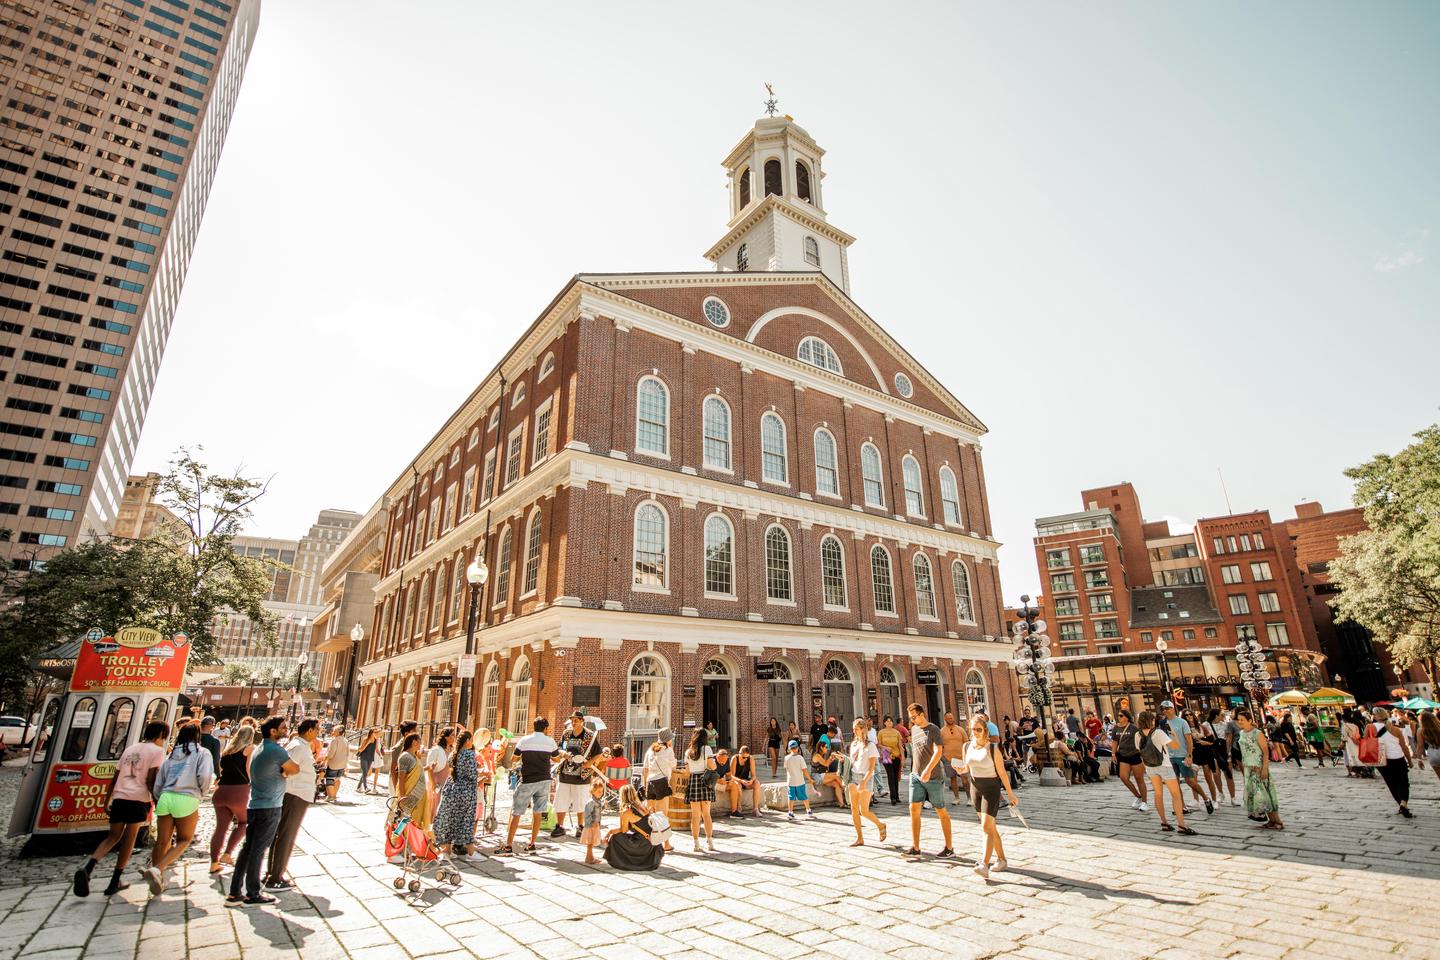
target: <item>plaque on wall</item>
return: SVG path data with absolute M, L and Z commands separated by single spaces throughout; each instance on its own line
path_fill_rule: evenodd
M 916 673 L 917 683 L 922 686 L 927 685 L 934 685 L 938 684 L 938 675 L 936 670 L 932 669 L 917 669 Z
M 696 686 L 692 684 L 683 684 L 682 689 L 682 726 L 686 728 L 695 728 L 698 724 L 695 707 L 696 695 Z
M 755 664 L 755 678 L 759 680 L 774 680 L 776 673 L 775 662 L 763 662 L 757 661 Z
M 600 703 L 600 687 L 596 685 L 580 685 L 574 687 L 573 698 L 573 706 L 578 707 L 598 707 Z
M 427 688 L 431 690 L 448 690 L 453 688 L 453 676 L 448 674 L 443 675 L 433 674 L 427 678 Z

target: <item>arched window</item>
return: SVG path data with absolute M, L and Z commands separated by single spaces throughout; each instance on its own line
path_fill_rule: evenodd
M 907 512 L 913 516 L 924 516 L 924 503 L 921 485 L 921 471 L 917 460 L 913 456 L 907 455 L 902 459 L 902 474 Z
M 838 467 L 836 442 L 827 429 L 820 428 L 815 431 L 814 440 L 816 483 L 817 493 L 839 496 L 838 481 Z
M 797 352 L 797 358 L 803 362 L 843 375 L 843 371 L 838 356 L 828 343 L 816 337 L 810 336 L 802 339 Z
M 637 658 L 628 671 L 628 699 L 627 722 L 628 732 L 633 735 L 656 731 L 668 725 L 669 711 L 669 682 L 668 671 L 663 661 L 653 654 L 646 654 Z
M 953 470 L 947 465 L 940 468 L 940 489 L 942 501 L 944 523 L 960 526 L 961 520 L 957 480 Z
M 761 419 L 762 473 L 762 478 L 767 481 L 783 484 L 788 483 L 788 461 L 785 424 L 779 415 L 773 412 L 766 412 Z
M 704 589 L 707 594 L 730 596 L 734 594 L 733 526 L 724 515 L 717 513 L 707 518 L 704 530 Z
M 512 546 L 511 531 L 508 527 L 502 532 L 496 566 L 496 577 L 493 600 L 493 606 L 503 606 L 508 600 Z
M 935 617 L 937 612 L 931 564 L 927 555 L 917 551 L 912 560 L 918 614 L 923 617 Z
M 481 720 L 482 726 L 489 730 L 494 734 L 498 729 L 499 691 L 500 673 L 498 662 L 492 661 L 485 675 L 482 698 Z
M 550 374 L 555 369 L 555 358 L 553 353 L 547 353 L 547 355 L 542 359 L 537 377 L 537 381 L 542 380 Z
M 766 195 L 783 195 L 782 168 L 781 161 L 773 158 L 765 162 L 764 169 L 764 183 Z
M 966 701 L 971 716 L 980 713 L 989 714 L 987 689 L 982 675 L 976 670 L 972 669 L 966 672 L 965 681 L 965 691 Z
M 818 243 L 814 237 L 810 236 L 806 236 L 803 241 L 803 253 L 805 261 L 810 264 L 816 266 L 820 266 L 820 254 Z
M 743 272 L 747 271 L 749 267 L 748 250 L 747 244 L 742 243 L 737 247 L 736 260 L 736 267 L 739 272 Z
M 469 435 L 467 442 L 467 450 L 472 449 L 478 445 L 480 437 L 480 432 L 478 427 L 473 427 Z
M 791 573 L 790 540 L 787 531 L 782 527 L 777 525 L 769 527 L 765 535 L 765 554 L 767 599 L 789 601 L 793 600 Z
M 739 188 L 739 207 L 742 209 L 750 204 L 751 196 L 751 186 L 750 182 L 751 178 L 750 170 L 747 166 L 738 174 Z
M 637 508 L 634 521 L 633 584 L 636 588 L 664 589 L 667 584 L 666 560 L 668 551 L 666 515 L 659 505 L 652 501 L 645 501 Z
M 712 394 L 705 399 L 702 412 L 703 428 L 703 465 L 709 468 L 724 470 L 732 470 L 731 451 L 730 407 L 723 398 Z
M 898 722 L 903 719 L 903 712 L 902 693 L 899 679 L 894 669 L 888 665 L 881 669 L 879 676 L 879 707 L 881 718 L 890 717 Z
M 865 503 L 869 506 L 885 507 L 882 466 L 882 462 L 878 449 L 874 444 L 867 442 L 862 445 L 862 473 Z
M 825 606 L 843 608 L 847 606 L 847 599 L 842 546 L 836 537 L 828 535 L 821 540 L 820 549 L 823 598 Z
M 668 390 L 662 381 L 652 376 L 642 377 L 637 386 L 636 445 L 638 450 L 661 456 L 668 456 Z
M 538 575 L 540 567 L 541 539 L 542 530 L 541 523 L 541 512 L 538 508 L 533 511 L 529 524 L 526 540 L 526 554 L 522 590 L 522 594 L 529 594 L 536 591 L 538 583 Z
M 528 734 L 530 726 L 529 703 L 532 674 L 528 658 L 522 657 L 516 667 L 513 680 L 510 685 L 510 706 L 508 728 L 518 736 L 523 731 Z
M 881 545 L 875 545 L 871 551 L 872 585 L 876 612 L 895 614 L 895 607 L 890 558 L 888 553 Z
M 768 715 L 775 718 L 784 730 L 789 722 L 796 720 L 796 688 L 793 672 L 788 663 L 782 660 L 774 660 L 774 676 L 768 683 Z
M 848 730 L 854 720 L 855 710 L 856 691 L 851 672 L 843 660 L 833 659 L 826 663 L 823 672 L 825 716 L 834 716 L 841 730 Z
M 808 167 L 803 161 L 797 160 L 795 166 L 796 195 L 800 199 L 806 201 L 812 201 L 811 192 L 810 171 Z
M 525 384 L 521 383 L 516 385 L 513 391 L 509 407 L 513 410 L 524 401 L 526 394 Z
M 962 622 L 969 623 L 974 623 L 972 596 L 968 571 L 962 560 L 955 560 L 952 565 L 952 580 L 956 601 L 957 618 Z

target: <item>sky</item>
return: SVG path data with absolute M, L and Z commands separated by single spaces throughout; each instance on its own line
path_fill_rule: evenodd
M 1037 590 L 1033 518 L 1081 509 L 1080 489 L 1125 480 L 1135 483 L 1147 518 L 1184 520 L 1266 507 L 1283 520 L 1301 500 L 1348 506 L 1347 467 L 1404 445 L 1412 433 L 1440 418 L 1440 3 L 906 4 L 473 3 L 468 0 L 264 0 L 260 26 L 133 470 L 162 470 L 177 447 L 200 444 L 211 467 L 271 479 L 250 532 L 298 538 L 323 508 L 367 509 L 575 272 L 708 269 L 702 253 L 723 234 L 728 213 L 722 159 L 762 113 L 765 81 L 823 148 L 829 222 L 858 238 L 849 254 L 853 297 L 990 428 L 982 446 L 1006 603 Z

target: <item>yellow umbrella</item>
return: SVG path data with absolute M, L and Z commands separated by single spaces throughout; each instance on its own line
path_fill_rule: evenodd
M 1352 705 L 1356 703 L 1355 697 L 1347 692 L 1332 687 L 1322 687 L 1310 694 L 1309 699 L 1312 704 L 1337 705 Z
M 1306 694 L 1298 690 L 1288 690 L 1271 696 L 1267 702 L 1268 706 L 1285 706 L 1308 705 L 1310 701 Z

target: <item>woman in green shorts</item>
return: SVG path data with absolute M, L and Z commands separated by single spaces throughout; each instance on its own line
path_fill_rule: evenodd
M 214 779 L 214 764 L 209 751 L 200 745 L 200 724 L 192 721 L 180 727 L 171 753 L 161 766 L 155 781 L 157 833 L 149 867 L 142 871 L 153 895 L 159 895 L 163 888 L 163 871 L 182 856 L 194 836 L 201 800 L 211 787 Z

